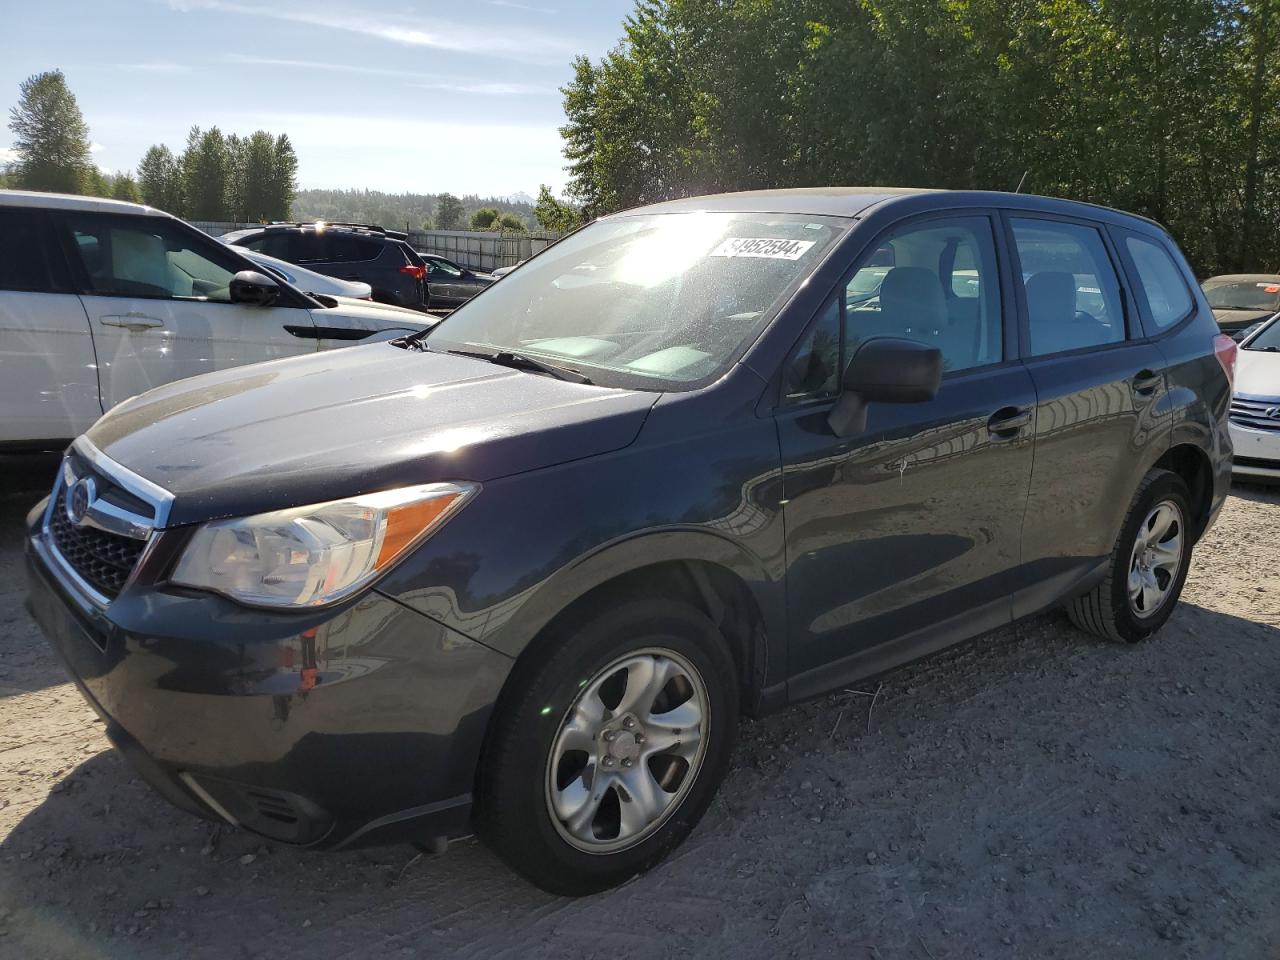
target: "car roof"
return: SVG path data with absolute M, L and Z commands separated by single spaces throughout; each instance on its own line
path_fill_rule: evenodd
M 145 205 L 111 199 L 63 194 L 4 189 L 0 191 L 0 206 L 51 209 L 77 210 L 94 212 L 117 213 L 126 213 L 136 215 L 169 216 L 167 213 Z
M 876 206 L 900 203 L 929 208 L 996 206 L 1004 208 L 1108 220 L 1113 222 L 1134 221 L 1161 226 L 1148 218 L 1089 203 L 1035 195 L 990 191 L 948 190 L 876 186 L 858 187 L 817 187 L 737 192 L 685 198 L 661 202 L 624 211 L 616 216 L 693 212 L 700 211 L 746 213 L 770 213 L 857 218 Z

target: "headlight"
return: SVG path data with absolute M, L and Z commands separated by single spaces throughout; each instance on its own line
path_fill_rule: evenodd
M 478 490 L 478 484 L 434 483 L 206 524 L 196 531 L 170 579 L 176 584 L 218 592 L 246 604 L 277 607 L 304 607 L 326 605 L 347 597 L 379 576 L 453 514 Z

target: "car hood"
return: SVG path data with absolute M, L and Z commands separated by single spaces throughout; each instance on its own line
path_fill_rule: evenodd
M 439 319 L 423 312 L 397 306 L 336 296 L 325 296 L 324 301 L 332 301 L 335 305 L 310 310 L 313 320 L 317 326 L 354 326 L 376 330 L 391 329 L 422 330 L 435 325 Z
M 1240 395 L 1265 399 L 1280 398 L 1280 353 L 1242 349 L 1238 351 L 1234 387 L 1234 392 Z
M 1212 312 L 1216 321 L 1224 328 L 1239 328 L 1270 317 L 1274 315 L 1276 311 L 1267 309 L 1259 310 L 1214 308 Z
M 118 405 L 89 430 L 86 438 L 109 458 L 174 494 L 168 525 L 179 525 L 324 501 L 393 487 L 446 480 L 486 481 L 620 449 L 633 442 L 658 394 L 577 384 L 463 357 L 413 351 L 385 343 L 331 351 L 217 372 L 163 386 Z

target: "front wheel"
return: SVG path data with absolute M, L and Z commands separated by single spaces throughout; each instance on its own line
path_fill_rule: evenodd
M 1077 627 L 1112 640 L 1135 643 L 1150 637 L 1169 619 L 1179 599 L 1188 572 L 1194 543 L 1189 491 L 1181 476 L 1158 468 L 1147 473 L 1132 502 L 1110 560 L 1107 577 L 1090 592 L 1069 602 L 1066 610 Z
M 708 807 L 727 769 L 736 734 L 738 707 L 737 674 L 723 638 L 702 611 L 679 601 L 635 600 L 613 607 L 532 654 L 546 659 L 526 663 L 498 710 L 482 762 L 477 797 L 477 823 L 481 836 L 517 871 L 552 893 L 580 895 L 606 889 L 653 866 L 684 839 Z

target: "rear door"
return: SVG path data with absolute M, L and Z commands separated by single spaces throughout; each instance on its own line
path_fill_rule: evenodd
M 0 207 L 0 443 L 72 439 L 90 426 L 102 413 L 98 393 L 97 368 L 88 318 L 67 277 L 66 265 L 53 243 L 48 215 L 43 211 L 22 207 Z
M 1008 241 L 1016 263 L 1015 284 L 1020 309 L 1022 350 L 1037 392 L 1035 454 L 1022 552 L 1034 580 L 1015 600 L 1014 616 L 1031 613 L 1054 601 L 1109 555 L 1149 457 L 1148 446 L 1167 442 L 1167 418 L 1160 413 L 1167 388 L 1164 377 L 1165 359 L 1159 348 L 1144 336 L 1134 299 L 1121 281 L 1117 255 L 1101 225 L 1086 220 L 1010 211 L 1005 217 Z
M 1002 282 L 994 214 L 981 212 L 918 219 L 892 229 L 854 269 L 804 337 L 784 372 L 783 401 L 776 418 L 783 464 L 793 696 L 828 688 L 841 675 L 864 674 L 931 648 L 1008 622 L 1020 567 L 1019 543 L 1032 465 L 1032 424 L 1035 396 L 1030 377 L 1016 356 L 1016 318 L 1009 287 Z M 946 372 L 936 400 L 918 404 L 872 403 L 865 433 L 844 439 L 833 434 L 826 421 L 838 391 L 838 375 L 861 341 L 879 336 L 907 337 L 941 348 Z
M 318 344 L 308 309 L 286 305 L 261 307 L 230 303 L 229 284 L 236 271 L 252 267 L 225 246 L 169 217 L 61 212 L 55 215 L 60 239 L 75 274 L 96 347 L 102 408 L 106 411 L 123 400 L 161 384 L 215 370 L 315 351 Z M 285 304 L 295 295 L 285 291 Z

